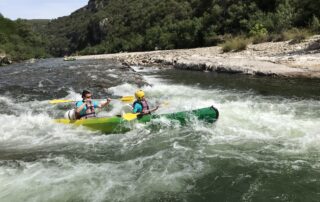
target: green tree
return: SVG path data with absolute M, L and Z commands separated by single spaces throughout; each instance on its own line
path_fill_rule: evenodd
M 292 27 L 294 18 L 295 18 L 295 11 L 289 0 L 284 0 L 284 2 L 280 4 L 276 10 L 274 17 L 275 25 L 275 31 L 279 33 Z
M 251 29 L 249 33 L 252 36 L 266 36 L 268 33 L 267 29 L 262 25 L 262 24 L 258 23 L 254 25 Z
M 214 45 L 220 42 L 224 35 L 247 35 L 259 37 L 270 34 L 281 33 L 294 27 L 318 26 L 315 18 L 320 19 L 320 0 L 237 0 L 166 0 L 134 0 L 130 1 L 124 0 L 92 0 L 87 8 L 76 11 L 69 16 L 53 20 L 46 25 L 36 26 L 41 33 L 41 37 L 46 36 L 46 48 L 52 55 L 59 56 L 67 53 L 82 52 L 102 53 L 107 52 L 153 50 L 157 48 L 164 49 L 197 47 L 207 45 Z M 28 38 L 29 43 L 34 43 L 40 39 L 37 35 L 30 31 L 24 38 Z M 10 23 L 5 26 L 5 30 L 11 30 Z

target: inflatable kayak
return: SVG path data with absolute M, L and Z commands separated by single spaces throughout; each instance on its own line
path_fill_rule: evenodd
M 208 123 L 212 123 L 217 120 L 219 116 L 219 112 L 214 106 L 193 110 L 173 113 L 165 114 L 157 114 L 145 115 L 136 119 L 128 121 L 119 115 L 119 116 L 108 117 L 94 118 L 78 120 L 60 119 L 54 120 L 58 123 L 66 124 L 81 125 L 93 130 L 98 130 L 104 133 L 120 133 L 125 132 L 130 130 L 131 123 L 145 123 L 149 122 L 154 119 L 158 119 L 159 118 L 164 117 L 171 120 L 175 120 L 180 122 L 180 124 L 185 125 L 192 117 L 196 117 L 197 119 Z

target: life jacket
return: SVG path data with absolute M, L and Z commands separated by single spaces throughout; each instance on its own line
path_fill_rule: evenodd
M 86 105 L 86 109 L 85 114 L 79 115 L 79 117 L 78 115 L 79 119 L 86 118 L 84 119 L 96 117 L 95 108 L 94 110 L 94 105 L 91 103 L 90 107 L 87 103 Z
M 135 103 L 136 105 L 137 103 L 141 105 L 142 107 L 142 112 L 141 110 L 142 114 L 150 114 L 150 112 L 148 112 L 149 108 L 149 106 L 146 100 L 144 99 L 142 100 L 137 100 L 133 103 L 133 107 L 135 107 Z

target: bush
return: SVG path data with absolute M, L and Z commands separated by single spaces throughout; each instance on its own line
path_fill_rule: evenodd
M 289 41 L 290 39 L 290 44 L 293 44 L 300 43 L 310 36 L 311 34 L 309 30 L 305 29 L 300 29 L 294 28 L 283 32 L 279 34 L 273 34 L 269 35 L 268 40 L 269 41 L 279 42 L 280 41 Z
M 223 36 L 219 35 L 215 32 L 216 26 L 212 25 L 211 25 L 206 32 L 205 32 L 203 37 L 204 43 L 205 46 L 209 46 L 216 45 L 223 42 Z
M 246 50 L 248 43 L 249 45 L 250 40 L 242 37 L 235 37 L 237 38 L 230 39 L 226 41 L 226 42 L 222 44 L 222 50 L 223 52 L 238 51 Z
M 252 37 L 252 42 L 253 44 L 257 44 L 267 42 L 269 41 L 269 37 L 266 33 L 266 35 L 259 35 Z
M 313 14 L 312 20 L 310 26 L 311 30 L 316 33 L 319 33 L 320 31 L 320 23 L 318 18 L 314 15 Z
M 291 40 L 290 43 L 291 44 L 301 43 L 303 41 L 311 35 L 309 31 L 305 29 L 301 29 L 293 28 L 293 29 L 283 32 L 284 38 L 286 40 Z
M 252 38 L 253 42 L 253 44 L 257 44 L 259 43 L 266 42 L 268 39 L 268 32 L 266 28 L 261 24 L 260 23 L 256 23 L 251 29 L 249 33 L 249 34 Z
M 249 33 L 252 36 L 263 35 L 267 35 L 268 33 L 267 29 L 260 23 L 256 23 L 251 29 Z

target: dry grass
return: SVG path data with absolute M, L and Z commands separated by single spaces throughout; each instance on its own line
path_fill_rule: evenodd
M 242 51 L 247 49 L 247 46 L 250 42 L 250 40 L 246 38 L 242 37 L 237 37 L 235 38 L 226 40 L 225 43 L 221 44 L 222 50 L 223 52 L 238 51 Z
M 276 41 L 274 42 L 283 41 L 290 41 L 290 44 L 294 44 L 303 42 L 306 39 L 312 35 L 312 34 L 309 30 L 305 29 L 300 29 L 294 28 L 283 32 L 280 34 L 273 34 L 269 36 L 269 41 Z

